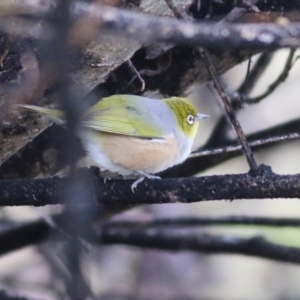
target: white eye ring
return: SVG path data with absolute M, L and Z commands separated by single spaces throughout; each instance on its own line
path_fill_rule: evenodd
M 192 125 L 193 124 L 195 119 L 194 116 L 190 115 L 188 115 L 187 118 L 187 122 Z

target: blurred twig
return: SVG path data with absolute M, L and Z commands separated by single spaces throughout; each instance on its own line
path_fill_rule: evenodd
M 64 192 L 60 197 L 67 205 L 71 205 L 79 198 L 85 199 L 89 202 L 93 202 L 93 193 L 88 180 L 84 173 L 79 177 L 73 175 L 80 152 L 80 144 L 77 137 L 77 126 L 80 114 L 82 113 L 80 103 L 75 94 L 71 92 L 70 67 L 70 46 L 68 42 L 69 33 L 72 25 L 70 10 L 73 0 L 65 0 L 60 3 L 56 16 L 53 21 L 53 25 L 56 33 L 53 39 L 52 53 L 57 74 L 57 84 L 60 103 L 64 111 L 66 120 L 67 138 L 65 142 L 66 148 L 64 154 L 70 168 L 70 172 L 68 179 L 65 183 Z M 78 239 L 73 239 L 64 247 L 64 253 L 60 256 L 65 257 L 64 262 L 65 266 L 69 272 L 70 276 L 66 277 L 64 282 L 67 293 L 72 300 L 80 300 L 93 299 L 92 292 L 83 275 L 80 263 L 81 251 L 81 245 Z M 84 210 L 80 212 L 77 210 L 70 210 L 65 216 L 65 222 L 69 222 L 73 225 L 70 229 L 76 238 L 81 231 L 81 226 L 85 227 L 89 219 Z M 80 193 L 76 188 L 80 181 L 81 187 Z M 76 222 L 71 222 L 71 220 L 76 220 Z
M 114 228 L 113 226 L 106 229 L 100 227 L 98 230 L 98 241 L 102 243 L 117 244 L 122 244 L 146 248 L 157 249 L 167 251 L 190 251 L 203 252 L 209 254 L 240 254 L 270 259 L 276 261 L 287 262 L 296 264 L 300 264 L 300 248 L 284 246 L 270 242 L 259 236 L 250 238 L 239 238 L 233 235 L 226 235 L 220 236 L 203 233 L 197 233 L 189 231 L 176 231 L 159 228 L 138 227 L 134 226 L 126 227 L 120 227 Z
M 239 238 L 233 235 L 228 235 L 216 236 L 209 234 L 196 232 L 190 228 L 188 231 L 183 231 L 184 227 L 189 226 L 228 224 L 251 225 L 290 226 L 300 226 L 300 220 L 298 219 L 253 217 L 245 216 L 239 217 L 196 218 L 178 219 L 159 219 L 148 222 L 116 221 L 97 226 L 92 229 L 93 234 L 88 241 L 94 243 L 128 245 L 146 248 L 158 249 L 168 251 L 180 251 L 185 250 L 217 254 L 231 253 L 232 254 L 241 254 L 265 258 L 277 261 L 300 264 L 300 249 L 281 245 L 269 242 L 262 237 L 244 238 Z M 0 229 L 0 241 L 5 241 L 6 244 L 1 243 L 0 250 L 0 254 L 4 254 L 8 252 L 31 244 L 35 244 L 41 241 L 49 232 L 50 228 L 41 220 L 26 224 L 21 224 L 11 225 L 12 229 L 6 229 L 5 234 Z M 22 237 L 18 244 L 12 243 L 11 235 L 15 237 L 16 231 Z M 179 227 L 180 232 L 173 227 Z
M 248 216 L 229 216 L 207 217 L 189 217 L 159 218 L 153 219 L 149 221 L 112 221 L 107 223 L 107 227 L 125 228 L 126 226 L 139 228 L 143 226 L 150 228 L 157 227 L 174 228 L 182 228 L 195 227 L 227 225 L 229 226 L 236 225 L 248 226 L 247 225 L 254 226 L 283 227 L 300 227 L 300 218 L 280 218 Z
M 101 5 L 90 5 L 80 2 L 76 2 L 72 10 L 74 16 L 78 17 L 84 14 L 92 14 L 93 17 L 101 20 L 101 29 L 103 33 L 114 33 L 122 36 L 126 36 L 140 41 L 149 43 L 162 42 L 169 42 L 179 44 L 187 44 L 209 48 L 219 48 L 226 49 L 231 48 L 258 49 L 271 50 L 275 48 L 290 47 L 296 47 L 300 45 L 300 23 L 296 22 L 287 24 L 284 26 L 270 23 L 252 24 L 239 24 L 223 23 L 219 25 L 208 23 L 189 23 L 180 20 L 150 16 Z

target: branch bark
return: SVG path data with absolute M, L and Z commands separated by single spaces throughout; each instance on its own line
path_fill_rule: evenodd
M 168 203 L 186 203 L 221 200 L 256 199 L 283 198 L 300 198 L 300 174 L 292 175 L 280 175 L 273 173 L 269 167 L 264 166 L 260 166 L 260 175 L 254 176 L 247 174 L 221 175 L 173 179 L 147 180 L 139 184 L 136 193 L 132 193 L 131 188 L 132 180 L 109 180 L 104 184 L 103 179 L 94 172 L 89 172 L 86 170 L 80 170 L 77 175 L 79 179 L 75 181 L 76 185 L 72 186 L 74 195 L 82 195 L 82 197 L 75 197 L 76 201 L 72 202 L 72 205 L 94 204 L 99 203 L 110 206 L 123 205 L 157 204 Z M 66 189 L 69 177 L 53 177 L 42 179 L 27 179 L 5 180 L 0 180 L 0 206 L 20 206 L 25 205 L 40 206 L 52 204 L 65 204 Z M 87 184 L 88 186 L 89 197 L 85 196 Z

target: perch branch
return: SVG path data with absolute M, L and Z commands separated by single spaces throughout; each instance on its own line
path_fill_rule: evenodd
M 72 192 L 75 195 L 85 195 L 86 187 L 93 192 L 93 197 L 74 197 L 73 205 L 79 205 L 100 203 L 106 205 L 117 205 L 175 203 L 188 203 L 215 200 L 260 199 L 279 198 L 300 198 L 300 175 L 279 175 L 272 172 L 269 167 L 262 166 L 263 172 L 255 177 L 248 174 L 219 175 L 187 178 L 166 179 L 158 180 L 146 180 L 138 186 L 136 193 L 131 192 L 131 180 L 112 180 L 104 183 L 102 178 L 94 172 L 83 170 L 78 171 L 79 178 L 86 178 L 86 180 L 77 180 Z M 25 205 L 40 206 L 52 204 L 64 204 L 67 183 L 70 177 L 51 177 L 53 178 L 35 179 L 0 180 L 0 206 L 20 206 Z

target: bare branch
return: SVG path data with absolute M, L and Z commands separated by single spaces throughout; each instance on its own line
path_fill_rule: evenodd
M 216 155 L 216 154 L 233 152 L 242 150 L 242 146 L 240 145 L 229 145 L 231 146 L 227 146 L 216 148 L 193 152 L 193 153 L 189 155 L 189 158 L 199 157 L 211 155 Z M 292 133 L 284 135 L 276 136 L 268 138 L 255 140 L 256 141 L 250 141 L 248 146 L 255 147 L 288 140 L 300 139 L 300 134 L 298 133 Z
M 289 247 L 269 242 L 262 237 L 244 238 L 238 238 L 232 235 L 217 236 L 205 233 L 200 233 L 192 229 L 184 230 L 181 226 L 191 226 L 225 224 L 247 224 L 281 226 L 286 226 L 286 223 L 292 226 L 300 226 L 300 219 L 276 219 L 256 217 L 245 217 L 240 217 L 201 218 L 179 219 L 158 219 L 151 222 L 110 222 L 93 228 L 93 234 L 89 236 L 89 242 L 105 244 L 110 245 L 115 244 L 119 244 L 170 251 L 180 251 L 185 250 L 216 254 L 222 254 L 226 253 L 235 254 L 240 254 L 265 258 L 277 261 L 300 264 L 300 249 L 293 247 Z M 51 229 L 44 221 L 40 220 L 26 224 L 11 224 L 10 228 L 0 231 L 0 242 L 1 240 L 0 254 L 4 254 L 28 245 L 38 243 L 49 234 Z M 175 226 L 180 226 L 180 231 L 176 230 Z M 16 236 L 20 238 L 12 239 L 11 236 Z M 164 226 L 173 226 L 171 229 Z M 12 242 L 13 241 L 18 241 L 18 243 Z
M 248 163 L 252 172 L 257 173 L 259 172 L 259 168 L 255 160 L 251 149 L 240 124 L 238 120 L 235 115 L 234 110 L 222 85 L 219 79 L 215 68 L 213 64 L 208 51 L 204 49 L 200 49 L 200 54 L 205 64 L 207 69 L 210 74 L 215 85 L 217 91 L 223 103 L 226 112 L 236 132 L 238 139 L 241 144 L 243 152 L 246 157 Z
M 107 226 L 112 226 L 123 228 L 127 226 L 139 228 L 143 226 L 151 227 L 180 228 L 197 227 L 227 225 L 231 226 L 234 225 L 238 225 L 247 226 L 247 225 L 278 227 L 300 227 L 300 218 L 273 218 L 267 217 L 245 216 L 221 216 L 219 217 L 193 217 L 161 218 L 157 218 L 150 221 L 112 221 L 107 223 Z
M 202 252 L 212 254 L 240 254 L 265 258 L 277 261 L 300 264 L 300 249 L 293 247 L 288 247 L 266 241 L 263 237 L 243 238 L 238 238 L 232 235 L 217 236 L 204 233 L 197 233 L 188 231 L 165 230 L 161 228 L 142 227 L 142 228 L 134 226 L 126 227 L 120 227 L 108 226 L 106 230 L 99 228 L 98 233 L 98 242 L 102 244 L 122 244 L 141 247 L 171 251 L 181 251 L 186 250 L 191 251 Z
M 135 194 L 130 190 L 132 180 L 112 180 L 104 184 L 103 179 L 98 175 L 91 172 L 83 171 L 78 172 L 79 179 L 75 181 L 77 184 L 72 186 L 72 193 L 77 196 L 73 199 L 72 205 L 92 204 L 99 203 L 106 205 L 150 204 L 173 203 L 188 203 L 214 200 L 257 199 L 282 198 L 300 198 L 300 175 L 279 175 L 271 172 L 270 168 L 261 166 L 264 172 L 256 177 L 249 174 L 220 175 L 186 178 L 167 179 L 155 180 L 146 180 L 139 185 Z M 41 179 L 27 179 L 5 180 L 0 180 L 0 206 L 19 206 L 25 205 L 40 206 L 52 204 L 63 204 L 65 199 L 66 190 L 70 179 L 67 177 L 62 178 L 58 177 Z M 79 197 L 78 195 L 85 195 L 87 185 L 90 185 L 88 189 L 92 195 Z
M 249 95 L 249 94 L 253 89 L 255 85 L 258 81 L 265 70 L 268 67 L 274 56 L 275 51 L 270 51 L 262 53 L 254 65 L 252 69 L 249 73 L 247 71 L 247 75 L 245 80 L 238 89 L 237 93 L 240 94 L 245 95 Z
M 87 13 L 101 21 L 101 32 L 117 34 L 121 36 L 126 36 L 147 44 L 157 42 L 168 42 L 178 44 L 186 44 L 208 48 L 229 49 L 235 48 L 252 49 L 270 49 L 286 47 L 296 47 L 300 46 L 300 23 L 298 22 L 283 24 L 262 23 L 260 24 L 234 24 L 226 23 L 218 24 L 206 22 L 194 23 L 168 18 L 163 18 L 132 12 L 110 7 L 93 5 L 78 2 L 74 4 L 73 11 L 74 15 L 78 17 Z

